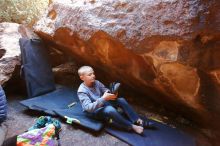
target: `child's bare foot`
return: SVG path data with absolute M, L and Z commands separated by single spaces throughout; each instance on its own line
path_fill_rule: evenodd
M 132 128 L 136 133 L 141 134 L 143 133 L 144 128 L 140 126 L 134 125 L 132 125 Z
M 139 118 L 136 122 L 138 125 L 143 125 L 143 120 Z

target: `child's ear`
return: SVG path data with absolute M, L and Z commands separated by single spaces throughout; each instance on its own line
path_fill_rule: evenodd
M 84 80 L 84 76 L 82 75 L 80 75 L 80 79 L 83 80 Z

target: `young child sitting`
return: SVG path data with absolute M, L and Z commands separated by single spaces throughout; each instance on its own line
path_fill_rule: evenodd
M 80 78 L 83 82 L 79 87 L 77 93 L 83 109 L 88 115 L 88 116 L 92 117 L 96 119 L 104 120 L 108 120 L 111 119 L 119 125 L 126 130 L 132 130 L 138 134 L 142 134 L 144 128 L 139 125 L 143 125 L 143 122 L 138 115 L 127 102 L 124 98 L 117 98 L 117 95 L 109 93 L 109 89 L 105 87 L 102 83 L 97 80 L 95 80 L 95 76 L 93 68 L 89 66 L 83 66 L 79 68 L 78 73 Z M 117 111 L 117 107 L 121 108 L 128 118 L 128 119 L 123 116 Z

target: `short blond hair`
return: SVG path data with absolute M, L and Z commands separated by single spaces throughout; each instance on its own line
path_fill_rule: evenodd
M 93 71 L 93 68 L 90 66 L 83 66 L 78 69 L 78 74 L 79 76 L 83 75 L 88 72 L 91 71 Z

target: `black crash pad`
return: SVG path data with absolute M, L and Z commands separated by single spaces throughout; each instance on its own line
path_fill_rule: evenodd
M 53 79 L 52 69 L 48 59 L 48 51 L 41 40 L 37 39 L 31 39 L 21 38 L 19 41 L 21 53 L 22 64 L 21 71 L 22 75 L 25 79 L 27 90 L 28 96 L 29 98 L 44 94 L 52 91 L 55 90 L 54 77 Z
M 89 118 L 83 113 L 82 108 L 76 94 L 76 90 L 64 87 L 58 87 L 57 90 L 47 94 L 30 99 L 25 100 L 20 103 L 29 108 L 47 113 L 52 115 L 56 114 L 63 118 L 68 117 L 77 119 L 81 122 L 77 124 L 79 124 L 82 126 L 95 131 L 99 131 L 103 126 L 103 124 L 99 122 Z M 106 127 L 105 130 L 110 134 L 122 140 L 131 145 L 140 146 L 195 146 L 194 139 L 189 135 L 185 133 L 180 130 L 163 124 L 155 121 L 153 121 L 156 128 L 155 130 L 145 129 L 143 137 L 133 132 L 130 132 L 119 130 L 113 127 Z M 68 109 L 68 105 L 75 102 L 76 104 L 69 108 Z
M 151 120 L 156 128 L 154 129 L 145 129 L 143 135 L 139 135 L 133 132 L 130 132 L 119 130 L 117 128 L 109 127 L 108 127 L 104 130 L 110 134 L 114 136 L 131 145 L 136 146 L 195 146 L 195 142 L 193 137 L 189 135 L 178 129 L 174 128 L 171 127 L 161 123 L 154 121 Z
M 66 116 L 70 118 L 74 118 L 80 121 L 80 123 L 76 123 L 82 126 L 95 131 L 99 131 L 103 126 L 103 124 L 102 123 L 92 119 L 88 118 L 82 110 L 82 108 L 77 96 L 76 92 L 77 91 L 66 87 L 60 86 L 54 91 L 40 96 L 25 100 L 21 101 L 20 103 L 30 109 L 43 112 L 48 114 L 51 115 L 58 115 L 63 118 Z M 68 107 L 71 103 L 75 103 L 72 107 Z

